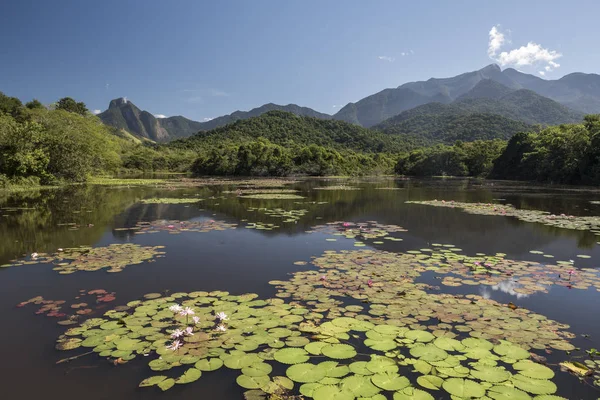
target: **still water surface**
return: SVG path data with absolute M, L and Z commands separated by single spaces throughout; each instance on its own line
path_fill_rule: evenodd
M 576 260 L 577 268 L 595 268 L 600 257 L 600 246 L 594 233 L 555 228 L 505 217 L 473 215 L 454 209 L 405 204 L 409 200 L 442 199 L 469 202 L 496 202 L 513 204 L 517 207 L 577 215 L 600 215 L 600 206 L 590 204 L 590 200 L 600 200 L 600 193 L 492 182 L 460 181 L 403 181 L 391 180 L 355 181 L 347 183 L 362 190 L 313 190 L 318 186 L 337 185 L 338 181 L 304 180 L 285 187 L 296 189 L 313 204 L 296 204 L 294 200 L 262 200 L 241 198 L 224 190 L 235 190 L 234 186 L 188 188 L 76 186 L 65 189 L 0 196 L 0 265 L 36 252 L 53 252 L 58 249 L 85 245 L 99 247 L 115 243 L 131 243 L 165 247 L 166 256 L 154 262 L 130 266 L 120 273 L 88 272 L 60 275 L 47 263 L 0 269 L 0 316 L 3 328 L 0 343 L 3 365 L 0 376 L 3 399 L 61 398 L 65 400 L 134 399 L 240 399 L 244 390 L 235 384 L 236 371 L 222 369 L 189 385 L 177 385 L 165 395 L 155 388 L 138 389 L 137 383 L 152 374 L 145 359 L 115 367 L 93 354 L 70 363 L 54 364 L 67 354 L 54 349 L 56 338 L 66 329 L 56 324 L 56 319 L 35 314 L 35 306 L 15 308 L 18 303 L 39 295 L 47 299 L 73 300 L 81 289 L 103 289 L 116 293 L 117 300 L 109 304 L 107 309 L 137 299 L 150 292 L 181 292 L 225 290 L 233 294 L 256 293 L 263 298 L 273 297 L 277 291 L 268 281 L 288 279 L 291 272 L 315 268 L 310 265 L 295 265 L 294 261 L 307 260 L 328 250 L 357 250 L 352 239 L 324 240 L 330 236 L 320 233 L 306 234 L 311 227 L 333 221 L 365 222 L 370 221 L 401 226 L 408 230 L 400 235 L 403 241 L 385 241 L 382 245 L 366 239 L 364 248 L 399 252 L 430 247 L 432 243 L 450 243 L 462 248 L 464 253 L 505 253 L 509 259 L 541 261 L 529 251 L 536 250 L 555 256 L 556 260 Z M 570 331 L 578 335 L 571 343 L 582 348 L 600 347 L 600 324 L 596 310 L 600 294 L 595 289 L 575 290 L 553 285 L 548 292 L 517 296 L 509 287 L 493 289 L 477 286 L 441 287 L 443 293 L 482 295 L 502 303 L 510 302 L 571 326 Z M 195 221 L 210 219 L 240 224 L 237 229 L 204 233 L 191 232 L 174 235 L 164 232 L 142 235 L 117 229 L 160 219 Z M 557 372 L 558 395 L 571 399 L 597 399 L 599 392 L 566 373 Z M 248 211 L 253 207 L 307 209 L 307 213 L 295 223 L 285 223 L 255 211 Z M 140 200 L 150 198 L 192 196 L 205 199 L 197 204 L 142 204 Z M 270 231 L 244 228 L 247 222 L 280 223 L 281 227 Z M 434 273 L 422 274 L 420 281 L 440 285 Z M 553 362 L 561 361 L 565 355 L 548 355 Z M 590 255 L 590 259 L 580 259 L 576 255 Z M 76 223 L 80 228 L 72 229 L 68 223 Z M 399 190 L 378 190 L 385 187 Z

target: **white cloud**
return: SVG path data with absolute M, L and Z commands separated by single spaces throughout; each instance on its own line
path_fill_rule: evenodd
M 545 76 L 545 71 L 538 71 L 539 75 L 544 76 Z
M 159 118 L 167 118 L 167 116 L 162 114 L 154 114 L 154 117 Z
M 503 66 L 509 65 L 518 67 L 544 65 L 544 71 L 539 71 L 540 75 L 544 76 L 546 72 L 552 71 L 561 66 L 555 61 L 563 55 L 556 51 L 545 48 L 534 42 L 528 42 L 527 45 L 507 51 L 497 52 L 507 43 L 511 43 L 506 38 L 504 33 L 499 30 L 499 25 L 493 27 L 489 32 L 488 51 L 488 56 Z
M 210 121 L 214 119 L 213 117 L 206 117 L 204 118 L 203 118 L 202 122 L 206 122 Z
M 98 109 L 95 109 L 91 112 L 95 115 L 97 115 L 101 113 L 102 111 Z
M 222 90 L 218 89 L 211 89 L 210 92 L 211 95 L 215 97 L 229 97 L 230 95 L 230 94 Z
M 506 40 L 504 34 L 499 31 L 499 25 L 493 26 L 489 32 L 488 54 L 492 59 L 496 55 L 498 50 L 503 46 Z
M 395 58 L 388 56 L 378 56 L 378 59 L 384 61 L 391 62 L 395 61 Z

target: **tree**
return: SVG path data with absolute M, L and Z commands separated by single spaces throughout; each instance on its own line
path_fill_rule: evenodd
M 36 99 L 33 99 L 25 104 L 25 108 L 26 107 L 29 109 L 38 109 L 45 108 L 45 107 L 41 102 Z
M 62 110 L 83 115 L 85 115 L 89 112 L 84 102 L 77 102 L 73 99 L 69 97 L 65 97 L 60 99 L 57 103 L 56 108 L 58 110 Z

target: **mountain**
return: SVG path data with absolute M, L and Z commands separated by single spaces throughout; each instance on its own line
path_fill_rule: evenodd
M 465 97 L 497 99 L 508 94 L 507 89 L 515 91 L 527 89 L 581 113 L 600 113 L 600 75 L 578 73 L 568 75 L 558 80 L 546 80 L 511 69 L 501 70 L 499 66 L 493 64 L 476 71 L 470 72 L 449 78 L 432 78 L 426 81 L 406 83 L 394 89 L 387 89 L 365 98 L 355 103 L 350 103 L 341 109 L 333 118 L 370 127 L 412 108 L 428 103 L 435 102 L 446 104 Z M 481 81 L 488 81 L 482 86 L 477 86 Z M 503 85 L 503 89 L 495 84 Z
M 463 113 L 441 112 L 432 114 L 417 114 L 411 117 L 400 121 L 395 119 L 404 117 L 402 112 L 398 117 L 391 118 L 373 128 L 388 134 L 397 135 L 408 138 L 412 142 L 417 142 L 423 145 L 430 145 L 436 143 L 452 144 L 458 140 L 465 142 L 469 142 L 477 140 L 509 139 L 515 134 L 519 132 L 531 131 L 534 127 L 523 122 L 513 120 L 496 114 L 484 113 Z
M 399 152 L 415 147 L 404 138 L 399 136 L 388 135 L 352 124 L 341 121 L 327 120 L 311 117 L 299 116 L 292 113 L 275 110 L 267 112 L 259 116 L 237 121 L 222 127 L 207 131 L 202 131 L 188 138 L 180 139 L 169 143 L 169 147 L 184 149 L 200 149 L 208 145 L 241 144 L 254 141 L 260 138 L 266 139 L 273 143 L 291 148 L 314 145 L 330 147 L 339 150 L 351 150 L 361 152 Z
M 289 104 L 284 106 L 271 103 L 260 106 L 249 111 L 236 111 L 230 114 L 212 119 L 201 124 L 201 130 L 209 130 L 229 124 L 236 121 L 259 116 L 267 112 L 276 110 L 279 111 L 289 112 L 299 116 L 305 116 L 323 119 L 332 119 L 331 115 L 318 112 L 310 108 L 300 106 L 293 104 Z
M 523 89 L 513 90 L 492 80 L 482 80 L 468 92 L 460 96 L 454 101 L 448 104 L 438 103 L 428 103 L 403 112 L 375 126 L 375 129 L 386 131 L 392 126 L 416 117 L 429 116 L 443 116 L 478 114 L 496 114 L 503 117 L 529 124 L 556 125 L 564 123 L 576 123 L 582 121 L 584 114 L 570 109 L 548 98 L 541 96 L 530 90 Z
M 193 121 L 181 116 L 177 116 L 165 118 L 157 118 L 149 112 L 141 110 L 125 98 L 111 100 L 108 109 L 98 115 L 102 122 L 113 127 L 124 130 L 138 137 L 159 142 L 164 142 L 189 136 L 200 131 L 206 131 L 241 120 L 258 116 L 270 111 L 276 110 L 290 112 L 297 115 L 326 119 L 332 119 L 330 115 L 321 113 L 306 107 L 290 104 L 284 106 L 270 103 L 246 112 L 239 111 L 204 122 Z
M 532 90 L 542 95 L 552 99 L 566 106 L 584 113 L 591 114 L 600 113 L 600 75 L 596 74 L 575 73 L 569 74 L 557 80 L 545 80 L 535 76 L 523 73 L 511 68 L 508 68 L 502 72 L 513 81 L 525 88 Z
M 158 142 L 165 142 L 178 137 L 186 137 L 200 130 L 201 123 L 179 116 L 164 118 L 157 118 L 149 112 L 141 110 L 131 102 L 124 98 L 119 98 L 111 101 L 107 110 L 97 115 L 104 124 L 125 130 L 138 137 L 152 140 Z

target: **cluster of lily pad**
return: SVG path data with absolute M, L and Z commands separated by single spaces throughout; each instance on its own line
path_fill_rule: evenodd
M 562 286 L 571 289 L 581 289 L 586 290 L 594 286 L 600 292 L 600 276 L 597 270 L 593 268 L 575 268 L 574 261 L 559 261 L 555 264 L 543 263 L 532 261 L 521 261 L 506 259 L 504 253 L 498 253 L 492 256 L 479 253 L 473 256 L 462 255 L 462 249 L 458 248 L 453 245 L 433 243 L 431 249 L 410 250 L 403 254 L 398 255 L 404 262 L 409 263 L 417 272 L 432 271 L 438 274 L 447 275 L 442 279 L 442 284 L 447 286 L 476 285 L 486 285 L 494 288 L 500 285 L 511 284 L 515 293 L 526 295 L 538 292 L 547 292 L 550 286 Z M 531 251 L 537 254 L 542 252 L 536 251 Z
M 318 190 L 322 190 L 341 191 L 349 191 L 362 190 L 361 188 L 357 187 L 350 186 L 344 185 L 333 185 L 331 186 L 324 186 L 316 187 L 313 189 Z
M 142 356 L 149 356 L 148 366 L 155 374 L 140 382 L 140 387 L 156 386 L 164 391 L 178 384 L 188 384 L 221 368 L 240 371 L 236 384 L 247 390 L 245 398 L 292 399 L 296 393 L 318 400 L 384 399 L 386 394 L 397 399 L 432 400 L 444 392 L 454 399 L 533 399 L 559 400 L 564 398 L 552 395 L 558 390 L 553 382 L 554 372 L 549 368 L 531 361 L 528 350 L 504 340 L 494 342 L 481 338 L 456 339 L 450 335 L 435 335 L 426 330 L 400 326 L 392 320 L 381 321 L 352 307 L 349 316 L 341 316 L 339 309 L 310 309 L 296 303 L 286 303 L 281 299 L 259 300 L 255 294 L 235 295 L 220 291 L 175 293 L 165 298 L 155 292 L 105 314 L 103 318 L 92 318 L 67 331 L 58 338 L 56 347 L 60 350 L 89 349 L 117 365 L 124 364 Z M 273 376 L 274 366 L 285 365 L 285 376 Z
M 161 257 L 165 254 L 162 250 L 165 246 L 144 246 L 128 243 L 121 244 L 113 244 L 103 247 L 83 247 L 61 249 L 57 252 L 52 254 L 42 253 L 33 253 L 28 259 L 15 260 L 10 264 L 6 264 L 1 267 L 7 267 L 37 264 L 47 264 L 52 263 L 54 266 L 53 270 L 57 271 L 61 274 L 71 274 L 78 271 L 96 271 L 104 269 L 111 273 L 120 272 L 128 266 L 138 264 L 145 262 L 153 262 L 156 258 Z
M 416 329 L 429 330 L 436 336 L 455 336 L 459 334 L 467 334 L 472 337 L 496 340 L 509 340 L 525 348 L 566 350 L 573 350 L 574 346 L 567 341 L 575 336 L 566 330 L 568 326 L 521 308 L 515 309 L 478 295 L 455 295 L 434 293 L 434 288 L 429 285 L 414 282 L 421 274 L 410 261 L 413 256 L 379 251 L 329 251 L 311 262 L 322 270 L 295 272 L 289 281 L 270 281 L 279 291 L 276 297 L 294 299 L 316 312 L 337 310 L 340 315 L 352 316 L 357 312 L 367 311 L 369 315 L 361 317 Z M 367 307 L 353 303 L 345 307 L 352 300 L 369 303 Z
M 357 223 L 341 221 L 328 222 L 329 223 L 312 227 L 307 233 L 321 233 L 336 236 L 342 236 L 348 239 L 359 239 L 363 240 L 372 239 L 383 239 L 393 241 L 402 241 L 402 239 L 389 235 L 392 233 L 405 232 L 408 230 L 396 225 L 386 225 L 377 223 L 377 221 L 370 221 Z M 374 244 L 382 244 L 385 242 L 375 241 Z
M 291 223 L 296 222 L 306 215 L 309 211 L 306 209 L 299 209 L 287 210 L 280 208 L 269 209 L 267 208 L 261 208 L 251 207 L 246 211 L 253 212 L 259 212 L 270 217 L 283 219 L 282 220 L 283 223 Z
M 471 203 L 439 200 L 432 200 L 428 201 L 407 201 L 406 203 L 426 205 L 439 207 L 458 208 L 470 214 L 483 215 L 510 216 L 526 222 L 540 223 L 548 226 L 576 230 L 588 230 L 600 236 L 600 217 L 596 216 L 576 216 L 563 214 L 555 215 L 545 211 L 518 209 L 511 205 L 507 205 L 490 203 Z
M 232 190 L 228 190 L 221 192 L 226 194 L 234 193 L 239 195 L 256 194 L 291 194 L 299 192 L 299 190 L 293 189 L 281 189 L 277 188 L 271 189 L 249 189 L 245 188 L 245 189 Z
M 151 198 L 149 199 L 145 199 L 141 200 L 141 203 L 146 204 L 191 204 L 198 203 L 204 199 L 198 198 Z
M 253 194 L 247 194 L 239 196 L 241 198 L 251 199 L 272 200 L 291 200 L 302 199 L 305 197 L 296 194 L 288 193 L 255 193 Z
M 45 315 L 48 317 L 61 318 L 66 318 L 58 322 L 59 325 L 72 325 L 77 323 L 82 316 L 88 316 L 102 308 L 104 304 L 116 300 L 116 295 L 114 292 L 110 293 L 103 289 L 85 290 L 81 289 L 72 304 L 68 305 L 66 300 L 54 300 L 46 299 L 41 296 L 37 296 L 28 300 L 21 302 L 16 306 L 20 308 L 31 304 L 41 306 L 34 314 Z M 70 309 L 71 311 L 64 310 L 66 308 Z
M 232 223 L 228 223 L 224 221 L 214 220 L 184 221 L 174 220 L 155 220 L 157 221 L 145 222 L 138 222 L 135 227 L 129 228 L 120 228 L 126 230 L 131 230 L 135 231 L 135 234 L 145 234 L 163 232 L 168 232 L 172 234 L 176 234 L 184 232 L 200 232 L 204 233 L 214 231 L 223 231 L 237 228 L 237 224 Z

